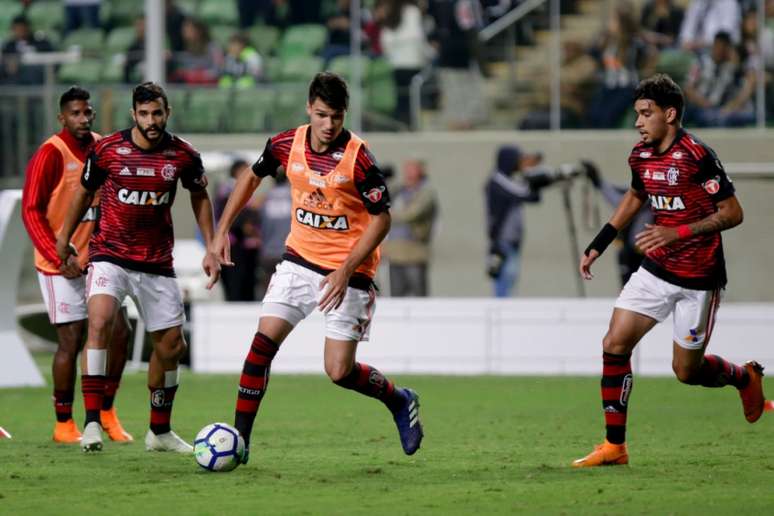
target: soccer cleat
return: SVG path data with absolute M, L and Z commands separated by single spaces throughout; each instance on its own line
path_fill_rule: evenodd
M 240 464 L 247 464 L 249 459 L 249 448 L 246 444 L 243 452 L 238 458 Z
M 745 417 L 749 423 L 754 423 L 759 419 L 764 409 L 765 399 L 762 386 L 763 368 L 757 361 L 749 361 L 743 365 L 748 372 L 749 378 L 748 385 L 738 391 L 739 392 L 742 402 Z
M 146 451 L 172 451 L 182 453 L 193 453 L 193 447 L 172 431 L 157 435 L 150 430 L 148 430 L 145 439 Z
M 114 407 L 106 411 L 104 410 L 100 411 L 100 416 L 102 424 L 104 430 L 112 441 L 121 442 L 133 442 L 134 440 L 133 436 L 124 430 L 117 416 L 115 408 Z
M 593 451 L 585 457 L 573 461 L 572 466 L 578 468 L 611 465 L 623 465 L 628 464 L 628 451 L 625 443 L 621 444 L 614 444 L 605 440 L 604 444 L 597 445 Z
M 423 429 L 419 417 L 419 396 L 411 389 L 402 389 L 402 394 L 406 401 L 403 407 L 393 413 L 394 419 L 399 432 L 401 444 L 405 453 L 412 456 L 419 448 L 423 437 Z
M 774 411 L 774 401 L 770 400 L 766 400 L 764 404 L 764 410 L 765 412 L 769 412 Z
M 82 434 L 81 443 L 82 450 L 87 453 L 90 452 L 96 452 L 101 451 L 103 446 L 102 437 L 102 428 L 99 423 L 92 421 L 85 426 Z
M 70 419 L 65 422 L 56 422 L 52 439 L 55 442 L 67 444 L 72 444 L 81 442 L 82 435 L 73 419 Z

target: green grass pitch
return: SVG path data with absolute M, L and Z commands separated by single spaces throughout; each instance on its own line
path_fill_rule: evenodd
M 380 403 L 334 386 L 323 376 L 274 375 L 254 431 L 250 463 L 230 473 L 213 474 L 198 468 L 192 456 L 145 453 L 142 443 L 148 420 L 148 394 L 143 373 L 127 375 L 117 400 L 120 417 L 137 442 L 123 446 L 107 441 L 102 454 L 84 455 L 77 446 L 56 445 L 49 440 L 54 421 L 49 388 L 0 390 L 0 424 L 13 434 L 13 440 L 0 440 L 0 514 L 109 514 L 399 514 L 729 514 L 741 511 L 762 514 L 774 512 L 774 415 L 768 414 L 753 426 L 745 422 L 735 389 L 687 388 L 673 379 L 635 379 L 629 418 L 630 466 L 575 470 L 568 467 L 572 459 L 585 455 L 604 433 L 597 378 L 465 377 L 397 377 L 398 383 L 414 387 L 420 393 L 426 436 L 420 451 L 410 458 L 403 455 L 391 417 Z M 173 414 L 173 428 L 189 441 L 203 425 L 216 421 L 231 422 L 238 375 L 183 375 Z M 76 418 L 82 420 L 82 400 L 76 397 Z

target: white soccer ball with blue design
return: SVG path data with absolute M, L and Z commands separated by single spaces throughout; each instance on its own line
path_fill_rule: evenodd
M 225 423 L 213 423 L 204 427 L 197 435 L 194 442 L 194 455 L 198 464 L 209 471 L 224 472 L 234 470 L 240 463 L 245 451 L 245 446 L 243 438 L 235 428 Z

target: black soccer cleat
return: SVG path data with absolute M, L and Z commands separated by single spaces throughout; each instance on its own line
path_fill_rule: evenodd
M 419 416 L 419 396 L 410 388 L 401 389 L 401 393 L 405 400 L 405 404 L 393 413 L 394 418 L 400 437 L 401 444 L 405 453 L 412 456 L 420 447 L 421 442 L 423 438 L 423 428 Z

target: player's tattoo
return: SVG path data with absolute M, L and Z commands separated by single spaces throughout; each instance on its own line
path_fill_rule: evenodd
M 720 232 L 735 226 L 737 224 L 732 219 L 721 212 L 717 212 L 695 223 L 690 224 L 690 227 L 694 235 Z

